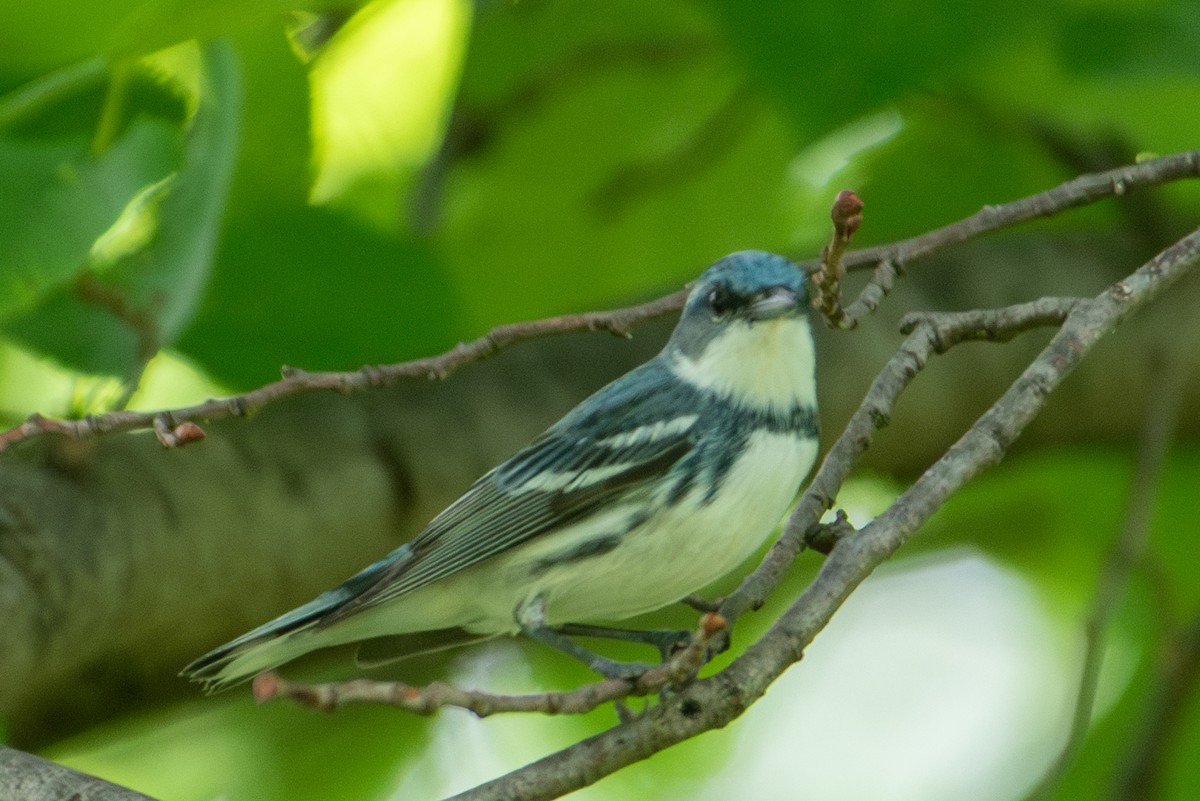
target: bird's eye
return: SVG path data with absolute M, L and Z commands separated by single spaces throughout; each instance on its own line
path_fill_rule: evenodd
M 709 292 L 708 298 L 708 303 L 715 317 L 724 317 L 730 314 L 734 310 L 736 303 L 734 296 L 726 289 L 722 287 L 718 287 Z

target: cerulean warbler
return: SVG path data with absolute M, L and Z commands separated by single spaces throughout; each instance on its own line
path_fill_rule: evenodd
M 498 635 L 523 633 L 575 655 L 606 676 L 630 676 L 646 666 L 607 660 L 580 647 L 567 634 L 606 634 L 640 640 L 639 633 L 582 624 L 621 620 L 674 603 L 730 572 L 762 545 L 790 506 L 818 451 L 813 345 L 807 314 L 806 274 L 785 258 L 758 250 L 732 254 L 709 267 L 692 288 L 677 327 L 660 354 L 587 398 L 535 440 L 479 480 L 408 543 L 312 601 L 206 654 L 184 669 L 184 675 L 218 690 L 319 648 L 360 641 L 359 661 L 370 664 Z M 647 631 L 646 641 L 666 644 Z

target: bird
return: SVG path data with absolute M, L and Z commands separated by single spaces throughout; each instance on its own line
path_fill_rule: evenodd
M 819 433 L 806 273 L 782 255 L 749 249 L 728 255 L 707 268 L 690 288 L 678 323 L 659 354 L 592 394 L 514 455 L 482 476 L 410 541 L 313 600 L 199 657 L 181 672 L 211 692 L 225 689 L 318 649 L 358 642 L 358 664 L 369 666 L 492 637 L 522 634 L 576 657 L 605 677 L 632 678 L 649 668 L 644 663 L 612 661 L 579 645 L 572 636 L 609 636 L 659 645 L 663 653 L 686 632 L 644 632 L 603 626 L 675 603 L 736 569 L 767 541 L 796 497 L 817 456 Z

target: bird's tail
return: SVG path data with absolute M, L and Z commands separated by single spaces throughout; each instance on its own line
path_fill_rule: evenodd
M 333 594 L 332 590 L 309 603 L 207 653 L 184 668 L 180 675 L 204 684 L 207 693 L 220 691 L 249 679 L 261 672 L 274 668 L 313 650 L 331 644 L 313 636 L 315 622 L 336 608 L 338 601 L 325 597 Z
M 281 665 L 313 650 L 339 644 L 356 637 L 338 637 L 337 627 L 324 627 L 345 605 L 375 584 L 385 572 L 409 556 L 405 546 L 364 569 L 337 587 L 322 594 L 315 599 L 205 654 L 184 668 L 180 675 L 204 684 L 207 692 L 216 692 L 246 681 L 261 672 Z

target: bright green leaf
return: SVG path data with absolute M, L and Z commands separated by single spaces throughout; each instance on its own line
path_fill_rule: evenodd
M 127 375 L 162 346 L 171 343 L 190 319 L 207 284 L 238 141 L 240 102 L 238 70 L 229 47 L 216 42 L 203 47 L 204 58 L 198 62 L 200 95 L 186 135 L 186 147 L 179 163 L 161 167 L 154 179 L 159 181 L 174 168 L 170 189 L 157 203 L 154 234 L 138 236 L 139 247 L 93 273 L 84 287 L 63 287 L 9 326 L 10 334 L 34 349 L 57 358 L 66 365 L 87 372 Z M 88 251 L 117 218 L 120 208 L 86 245 Z M 150 182 L 142 181 L 136 191 L 143 191 Z M 123 198 L 122 210 L 130 198 Z
M 464 51 L 470 8 L 464 0 L 376 0 L 357 12 L 323 49 L 311 68 L 315 174 L 311 197 L 315 204 L 350 202 L 368 215 L 382 222 L 385 230 L 395 230 L 403 189 L 439 145 Z M 357 197 L 345 197 L 355 187 Z

